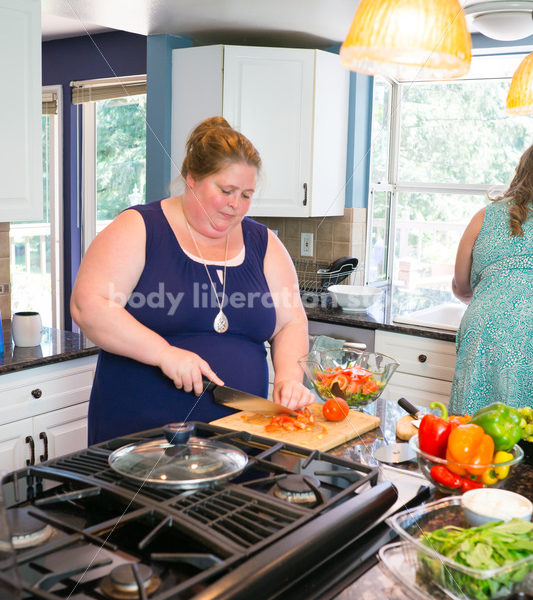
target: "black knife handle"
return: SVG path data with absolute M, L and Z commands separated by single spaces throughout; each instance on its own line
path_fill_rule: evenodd
M 208 379 L 204 377 L 202 379 L 203 391 L 206 392 L 212 392 L 218 387 L 215 383 Z
M 418 418 L 420 415 L 421 417 L 420 412 L 418 408 L 412 404 L 405 398 L 401 397 L 398 401 L 398 405 L 412 416 Z

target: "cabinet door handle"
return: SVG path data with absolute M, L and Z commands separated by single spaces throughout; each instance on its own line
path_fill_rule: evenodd
M 48 441 L 47 434 L 44 432 L 40 432 L 39 437 L 39 438 L 43 440 L 44 451 L 44 455 L 40 455 L 40 462 L 43 462 L 48 460 Z
M 354 342 L 344 342 L 343 347 L 344 348 L 360 350 L 364 351 L 368 348 L 367 347 L 366 343 Z
M 303 206 L 306 206 L 307 204 L 307 190 L 308 188 L 307 183 L 304 183 L 303 186 L 304 193 Z
M 25 439 L 25 443 L 30 445 L 30 459 L 26 459 L 26 464 L 27 466 L 34 465 L 35 463 L 35 444 L 32 436 L 27 436 Z
M 427 360 L 427 356 L 424 354 L 420 354 L 418 357 L 418 361 L 422 363 L 425 363 Z
M 34 398 L 38 399 L 42 396 L 42 392 L 41 389 L 38 388 L 31 391 L 31 394 Z

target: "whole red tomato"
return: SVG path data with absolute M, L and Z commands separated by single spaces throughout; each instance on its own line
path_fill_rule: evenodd
M 327 400 L 323 405 L 323 415 L 326 420 L 333 421 L 340 421 L 346 418 L 349 413 L 349 406 L 345 400 L 341 398 L 337 397 L 332 399 Z

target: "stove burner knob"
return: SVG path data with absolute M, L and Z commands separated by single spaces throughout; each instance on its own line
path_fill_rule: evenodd
M 38 399 L 42 396 L 42 392 L 41 389 L 38 388 L 31 391 L 31 394 L 34 398 Z
M 163 426 L 163 431 L 166 438 L 169 443 L 175 445 L 182 445 L 186 444 L 192 434 L 194 429 L 193 425 L 185 423 L 171 423 Z

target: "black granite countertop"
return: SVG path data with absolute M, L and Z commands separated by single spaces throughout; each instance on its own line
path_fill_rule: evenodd
M 306 296 L 302 297 L 308 319 L 311 320 L 376 330 L 377 329 L 447 341 L 455 342 L 456 335 L 454 331 L 396 323 L 392 320 L 396 315 L 409 313 L 428 308 L 447 302 L 457 302 L 451 292 L 425 289 L 408 290 L 391 285 L 383 287 L 384 293 L 381 299 L 369 308 L 367 312 L 357 313 L 346 313 L 339 307 L 331 307 L 331 299 L 326 296 Z
M 396 400 L 383 398 L 366 408 L 365 412 L 379 416 L 382 422 L 379 427 L 358 438 L 329 451 L 329 453 L 368 464 L 380 465 L 373 457 L 373 450 L 382 445 L 399 441 L 396 437 L 395 431 L 396 421 L 407 413 L 398 406 Z M 373 566 L 335 598 L 335 600 L 382 600 L 386 598 L 392 600 L 408 600 L 412 597 L 406 593 L 404 587 L 396 581 L 382 564 L 379 563 Z M 506 483 L 506 488 L 521 494 L 533 501 L 533 464 L 524 462 L 514 467 Z M 416 460 L 406 463 L 398 464 L 393 467 L 407 475 L 411 470 L 414 474 L 418 472 Z M 433 489 L 430 500 L 442 498 L 444 496 Z M 436 600 L 445 600 L 446 596 L 437 592 L 432 597 Z M 385 473 L 382 478 L 387 479 Z
M 4 341 L 4 349 L 0 356 L 0 375 L 25 369 L 74 359 L 98 353 L 98 348 L 82 334 L 45 327 L 43 329 L 41 344 L 35 347 L 15 347 L 11 338 L 10 320 L 2 320 L 2 326 Z

